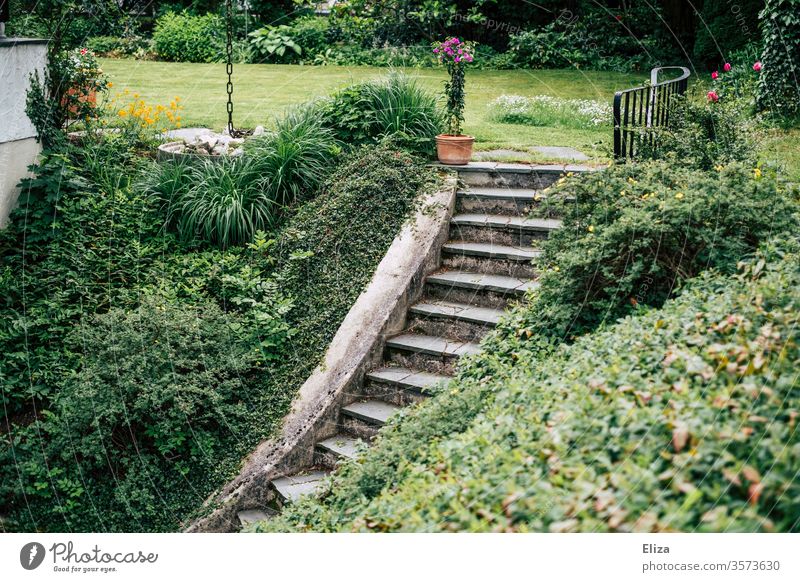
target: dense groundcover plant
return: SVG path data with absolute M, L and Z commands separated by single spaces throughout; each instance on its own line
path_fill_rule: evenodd
M 215 488 L 236 473 L 240 460 L 275 429 L 288 410 L 296 391 L 311 371 L 421 194 L 436 185 L 434 174 L 419 161 L 388 143 L 353 152 L 314 189 L 306 182 L 292 199 L 290 183 L 281 183 L 287 195 L 282 222 L 267 232 L 256 232 L 248 243 L 221 249 L 200 241 L 185 241 L 168 226 L 163 200 L 182 181 L 180 165 L 166 165 L 171 176 L 158 196 L 140 187 L 140 175 L 154 170 L 140 158 L 86 143 L 81 147 L 46 153 L 32 178 L 24 184 L 21 206 L 13 213 L 10 226 L 0 234 L 0 292 L 4 317 L 0 319 L 0 388 L 5 412 L 0 430 L 0 510 L 4 529 L 27 531 L 170 531 L 185 523 Z
M 271 531 L 686 531 L 798 531 L 800 487 L 794 475 L 800 459 L 800 432 L 797 427 L 800 393 L 796 371 L 800 356 L 795 334 L 800 304 L 800 263 L 797 242 L 784 240 L 743 265 L 736 275 L 706 273 L 687 286 L 676 300 L 559 349 L 547 360 L 525 358 L 501 377 L 486 377 L 468 364 L 455 382 L 421 409 L 403 412 L 361 461 L 345 464 L 321 499 L 309 499 L 290 507 L 278 520 L 258 527 Z M 482 412 L 463 422 L 464 411 L 475 408 Z
M 541 285 L 520 325 L 537 337 L 566 338 L 593 330 L 600 324 L 634 312 L 642 306 L 659 306 L 685 281 L 710 268 L 730 274 L 738 261 L 775 233 L 791 232 L 798 227 L 797 192 L 780 185 L 774 176 L 750 166 L 735 164 L 707 172 L 681 168 L 670 162 L 654 162 L 643 164 L 616 165 L 602 172 L 564 179 L 550 190 L 554 196 L 565 195 L 571 197 L 560 203 L 565 227 L 552 234 L 544 246 L 545 255 L 541 262 Z

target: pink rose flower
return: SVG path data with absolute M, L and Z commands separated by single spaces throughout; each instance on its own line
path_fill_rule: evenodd
M 724 65 L 723 69 L 727 72 L 731 70 L 732 67 L 731 64 L 726 62 Z
M 756 61 L 753 66 L 753 70 L 757 72 L 761 71 L 762 67 L 762 65 L 760 61 Z
M 714 80 L 716 80 L 719 76 L 717 71 L 715 71 L 711 73 L 711 78 Z
M 707 97 L 710 102 L 716 102 L 719 100 L 719 96 L 716 92 L 712 90 L 707 93 Z

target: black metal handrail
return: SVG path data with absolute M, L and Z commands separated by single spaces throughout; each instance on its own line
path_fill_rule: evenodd
M 655 137 L 650 129 L 667 126 L 671 96 L 684 94 L 688 86 L 688 78 L 691 74 L 688 68 L 677 66 L 669 67 L 658 67 L 651 70 L 651 80 L 649 85 L 626 90 L 615 93 L 613 105 L 614 140 L 614 155 L 616 159 L 634 158 L 643 139 L 652 144 Z M 680 76 L 666 81 L 658 82 L 659 73 L 670 69 L 682 71 Z

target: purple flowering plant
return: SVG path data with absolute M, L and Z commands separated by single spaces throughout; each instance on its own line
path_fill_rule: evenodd
M 450 77 L 445 87 L 448 130 L 449 135 L 461 135 L 462 125 L 464 121 L 465 95 L 465 66 L 474 61 L 474 44 L 455 37 L 451 37 L 443 41 L 434 44 L 433 51 L 437 58 L 446 68 Z

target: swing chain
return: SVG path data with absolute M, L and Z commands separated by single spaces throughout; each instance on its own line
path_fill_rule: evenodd
M 232 0 L 226 0 L 226 35 L 227 33 L 226 46 L 227 55 L 226 70 L 228 78 L 226 89 L 227 91 L 227 109 L 228 119 L 227 128 L 229 136 L 234 137 L 233 116 L 233 99 L 232 101 L 233 87 L 232 77 L 233 71 L 233 25 Z

